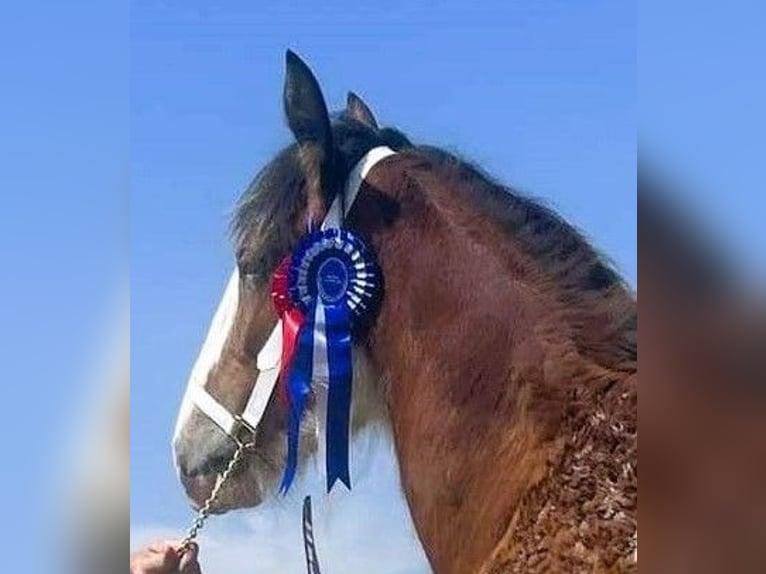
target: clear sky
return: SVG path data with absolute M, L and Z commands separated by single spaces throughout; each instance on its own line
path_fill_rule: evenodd
M 766 117 L 763 104 L 766 100 L 766 84 L 762 74 L 753 74 L 751 70 L 760 69 L 766 41 L 762 24 L 766 15 L 766 4 L 744 0 L 724 3 L 660 2 L 640 2 L 638 8 L 640 27 L 637 44 L 640 65 L 638 69 L 639 125 L 642 158 L 648 158 L 680 185 L 674 190 L 682 197 L 684 209 L 704 225 L 748 277 L 766 281 L 766 227 L 763 223 L 766 207 L 764 172 Z
M 68 2 L 38 1 L 4 3 L 0 27 L 0 186 L 3 192 L 0 213 L 0 354 L 2 362 L 2 411 L 0 495 L 4 518 L 0 525 L 0 558 L 3 572 L 62 572 L 62 562 L 45 563 L 53 558 L 53 534 L 69 529 L 51 517 L 60 510 L 62 487 L 71 468 L 69 460 L 73 420 L 80 414 L 86 393 L 85 374 L 94 374 L 94 356 L 105 352 L 120 289 L 125 296 L 127 247 L 128 63 L 127 5 L 92 0 Z
M 484 2 L 480 7 L 454 2 L 431 3 L 429 8 L 400 0 L 379 4 L 343 2 L 296 3 L 184 1 L 134 2 L 131 17 L 131 281 L 132 357 L 131 522 L 136 538 L 185 527 L 191 516 L 173 472 L 169 446 L 174 419 L 188 375 L 234 260 L 226 229 L 233 204 L 257 170 L 290 140 L 280 110 L 285 48 L 292 48 L 308 62 L 318 76 L 330 108 L 341 107 L 350 88 L 365 98 L 382 124 L 400 127 L 416 141 L 442 146 L 477 162 L 496 177 L 550 204 L 587 234 L 633 284 L 636 278 L 635 162 L 636 158 L 635 7 L 623 2 Z M 370 558 L 374 550 L 399 559 L 402 572 L 423 572 L 426 567 L 406 525 L 391 452 L 384 445 L 355 460 L 367 465 L 351 497 L 341 497 L 328 516 L 325 502 L 316 500 L 321 559 L 338 573 L 344 552 Z M 298 496 L 262 511 L 212 520 L 210 548 L 224 543 L 256 572 L 275 561 L 301 570 Z M 211 549 L 220 572 L 222 555 Z M 373 551 L 364 537 L 376 538 Z
M 48 522 L 67 451 L 67 429 L 79 416 L 84 387 L 78 382 L 101 343 L 124 272 L 127 197 L 130 190 L 133 339 L 132 518 L 137 528 L 177 532 L 191 517 L 172 472 L 169 443 L 175 412 L 190 368 L 233 261 L 225 230 L 233 201 L 260 166 L 289 138 L 281 120 L 280 97 L 284 48 L 291 47 L 304 56 L 318 74 L 331 105 L 340 105 L 348 88 L 360 92 L 384 123 L 398 125 L 419 141 L 445 146 L 478 161 L 496 176 L 546 200 L 591 237 L 633 283 L 636 279 L 634 192 L 636 115 L 652 150 L 697 193 L 686 206 L 701 211 L 744 261 L 764 268 L 764 149 L 766 84 L 757 70 L 762 68 L 764 7 L 754 2 L 656 2 L 572 1 L 484 2 L 478 5 L 447 0 L 419 9 L 411 2 L 323 4 L 199 0 L 169 1 L 35 0 L 5 3 L 0 26 L 0 158 L 3 201 L 0 211 L 0 342 L 3 364 L 3 409 L 0 550 L 4 572 L 59 572 L 60 563 L 44 564 L 52 544 L 39 530 Z M 392 493 L 394 472 L 383 448 L 372 457 L 350 502 L 330 516 L 317 499 L 320 552 L 360 551 L 349 536 L 392 531 L 402 511 Z M 275 556 L 294 556 L 295 505 L 287 502 L 270 511 L 216 519 L 211 525 L 220 544 L 204 551 L 247 563 L 255 574 Z M 406 530 L 392 539 L 405 551 L 388 554 L 410 558 Z M 365 490 L 389 492 L 368 508 Z M 336 522 L 346 527 L 346 537 L 325 538 Z

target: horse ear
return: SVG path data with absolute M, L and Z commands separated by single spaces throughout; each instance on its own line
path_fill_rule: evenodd
M 286 51 L 286 74 L 283 95 L 283 104 L 288 124 L 299 145 L 301 163 L 306 178 L 307 200 L 307 219 L 310 228 L 319 224 L 324 217 L 335 193 L 332 176 L 334 157 L 331 127 L 327 107 L 317 80 L 307 65 L 291 50 Z
M 286 51 L 286 74 L 283 95 L 283 104 L 289 127 L 298 142 L 303 143 L 316 142 L 326 151 L 332 149 L 331 133 L 329 116 L 325 101 L 318 83 L 315 77 L 307 65 L 291 50 Z
M 362 123 L 373 130 L 378 130 L 378 125 L 374 116 L 369 108 L 361 98 L 353 92 L 349 92 L 347 98 L 347 104 L 346 111 L 348 116 Z

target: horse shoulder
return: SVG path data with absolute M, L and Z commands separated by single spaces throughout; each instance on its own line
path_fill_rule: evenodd
M 480 570 L 480 574 L 560 572 L 629 573 L 637 572 L 637 441 L 636 424 L 637 372 L 620 380 L 578 426 L 565 429 L 569 434 L 545 478 L 530 490 L 514 513 L 503 536 Z

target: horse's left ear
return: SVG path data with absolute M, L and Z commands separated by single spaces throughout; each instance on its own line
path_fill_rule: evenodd
M 286 51 L 286 73 L 283 97 L 284 108 L 288 124 L 296 139 L 300 143 L 311 141 L 318 143 L 324 147 L 331 145 L 331 136 L 329 114 L 319 85 L 315 77 L 307 65 L 291 50 Z
M 369 108 L 361 98 L 353 92 L 348 92 L 347 99 L 346 112 L 348 116 L 360 122 L 373 130 L 377 130 L 378 126 L 377 122 L 373 114 Z
M 329 115 L 326 104 L 317 80 L 307 65 L 291 50 L 286 51 L 286 74 L 283 95 L 283 105 L 289 127 L 300 146 L 301 159 L 307 180 L 308 216 L 310 223 L 317 224 L 324 216 L 334 194 L 332 177 L 333 159 L 333 143 Z

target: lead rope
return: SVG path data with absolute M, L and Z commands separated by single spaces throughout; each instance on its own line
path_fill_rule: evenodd
M 317 556 L 313 534 L 313 526 L 310 496 L 305 496 L 303 506 L 303 530 L 304 546 L 306 558 L 307 570 L 307 574 L 320 574 L 319 562 Z
M 224 484 L 231 475 L 250 444 L 239 442 L 237 448 L 224 471 L 218 477 L 216 483 L 210 494 L 203 505 L 199 510 L 179 548 L 179 552 L 182 556 L 189 549 L 190 545 L 194 542 L 209 516 L 212 506 Z M 307 574 L 321 574 L 313 534 L 313 525 L 310 496 L 306 496 L 303 505 L 303 535 L 307 569 Z
M 189 528 L 186 536 L 182 541 L 178 551 L 181 554 L 185 553 L 196 538 L 209 516 L 212 506 L 224 484 L 228 479 L 241 459 L 245 451 L 250 445 L 242 442 L 238 442 L 238 446 L 224 471 L 218 477 L 215 485 L 202 507 L 198 511 L 197 515 Z

